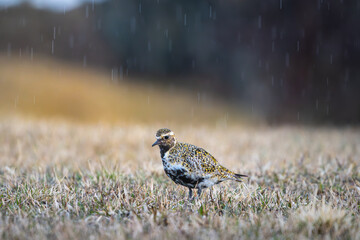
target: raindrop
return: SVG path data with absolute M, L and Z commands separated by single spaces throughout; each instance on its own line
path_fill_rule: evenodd
M 7 56 L 10 57 L 11 55 L 11 43 L 8 43 L 7 48 Z
M 142 9 L 142 4 L 140 2 L 139 5 L 138 10 L 141 15 Z
M 289 67 L 290 63 L 290 56 L 288 52 L 286 54 L 286 67 Z
M 33 48 L 30 48 L 30 59 L 32 62 L 33 58 Z
M 169 32 L 167 28 L 164 33 L 166 38 L 168 38 L 168 34 Z
M 54 40 L 52 40 L 51 45 L 51 53 L 54 54 Z
M 330 58 L 330 64 L 334 63 L 333 62 L 333 55 L 331 53 Z
M 112 83 L 114 81 L 115 77 L 115 70 L 113 67 L 111 70 L 111 77 Z
M 212 18 L 212 6 L 210 4 L 209 9 L 209 18 Z
M 37 103 L 36 102 L 36 97 L 34 95 L 33 100 L 33 104 Z
M 95 0 L 92 0 L 92 10 L 94 13 L 94 4 Z
M 282 9 L 283 5 L 283 4 L 282 0 L 280 0 L 279 6 L 280 4 L 280 11 Z
M 273 40 L 276 39 L 277 33 L 277 29 L 274 25 L 274 27 L 272 27 L 272 38 Z
M 14 108 L 17 108 L 18 99 L 18 95 L 17 97 L 16 95 L 14 103 Z
M 349 80 L 349 68 L 347 68 L 345 72 L 345 79 L 344 77 L 345 83 L 345 87 L 346 87 Z
M 72 35 L 70 35 L 69 40 L 69 44 L 70 48 L 73 48 L 74 46 L 74 36 Z
M 87 59 L 86 54 L 83 58 L 83 66 L 84 68 L 87 67 Z
M 198 105 L 200 103 L 201 97 L 200 93 L 199 92 L 197 93 Z
M 168 45 L 169 52 L 173 51 L 172 50 L 172 41 L 170 38 Z
M 327 88 L 329 85 L 329 78 L 328 77 L 326 78 Z
M 297 115 L 297 119 L 300 120 L 300 112 L 298 112 Z
M 19 52 L 19 56 L 21 59 L 22 53 L 22 49 L 20 47 Z
M 271 76 L 272 87 L 273 85 L 274 87 L 274 76 Z
M 147 103 L 149 106 L 150 102 L 150 97 L 148 95 L 147 99 Z
M 63 12 L 64 16 L 66 13 L 66 7 L 64 5 Z
M 260 14 L 258 17 L 258 28 L 261 29 L 262 27 L 262 17 Z
M 225 114 L 222 121 L 218 123 L 222 125 L 222 127 L 226 128 L 227 126 L 228 119 L 228 115 L 226 114 Z
M 86 5 L 85 10 L 85 17 L 88 18 L 89 16 L 89 9 L 88 5 Z
M 179 5 L 177 5 L 176 8 L 176 18 L 177 22 L 181 23 L 179 22 L 181 22 L 182 12 L 182 7 Z
M 187 14 L 185 12 L 184 17 L 184 26 L 188 25 L 187 24 Z
M 301 42 L 297 41 L 297 52 L 301 51 L 300 50 L 300 43 Z
M 122 81 L 123 77 L 123 66 L 120 66 L 119 71 L 120 78 Z
M 54 25 L 53 30 L 53 38 L 55 41 L 56 37 L 56 27 Z
M 135 33 L 136 29 L 136 18 L 134 17 L 132 17 L 130 21 L 130 25 L 131 33 Z

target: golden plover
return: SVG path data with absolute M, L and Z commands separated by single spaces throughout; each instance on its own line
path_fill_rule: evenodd
M 160 149 L 160 152 L 165 173 L 176 183 L 189 188 L 189 199 L 192 199 L 192 189 L 195 188 L 198 190 L 198 196 L 200 196 L 202 189 L 207 188 L 227 180 L 233 180 L 241 182 L 242 177 L 248 177 L 245 175 L 237 174 L 220 165 L 216 159 L 209 153 L 203 149 L 190 144 L 177 142 L 174 134 L 170 129 L 164 128 L 158 130 L 156 134 L 156 141 L 152 146 L 158 145 Z

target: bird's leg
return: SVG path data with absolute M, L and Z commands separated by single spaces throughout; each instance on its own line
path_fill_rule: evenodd
M 212 194 L 212 187 L 210 187 L 210 197 L 212 202 L 214 202 L 214 200 Z
M 198 188 L 197 191 L 198 198 L 200 198 L 202 190 L 201 188 Z
M 193 189 L 189 188 L 189 200 L 193 199 L 192 198 L 192 190 Z

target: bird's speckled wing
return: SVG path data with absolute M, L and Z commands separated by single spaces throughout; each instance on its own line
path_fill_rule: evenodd
M 219 167 L 221 167 L 213 156 L 205 150 L 190 144 L 184 143 L 178 143 L 171 151 L 170 155 L 172 159 L 170 161 L 179 163 L 187 169 L 191 173 L 205 177 L 207 175 L 211 175 L 219 173 Z

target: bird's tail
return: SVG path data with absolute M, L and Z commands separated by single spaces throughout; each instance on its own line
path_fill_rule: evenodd
M 221 165 L 221 170 L 224 174 L 225 175 L 227 176 L 227 179 L 236 180 L 234 181 L 242 182 L 242 179 L 249 176 L 241 174 L 237 174 L 229 170 L 222 166 Z
M 244 178 L 247 178 L 248 176 L 247 175 L 239 174 L 234 173 L 233 176 L 235 181 L 242 182 L 243 177 Z

